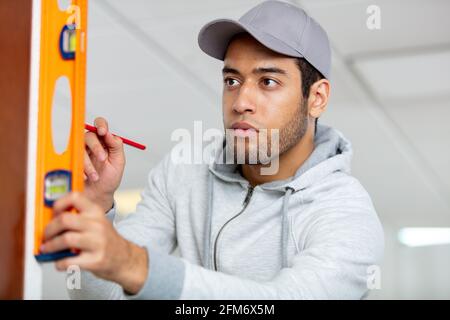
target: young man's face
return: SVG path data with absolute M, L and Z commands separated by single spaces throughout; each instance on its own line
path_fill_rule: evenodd
M 267 152 L 272 159 L 288 150 L 299 142 L 305 133 L 308 123 L 308 109 L 301 93 L 301 76 L 295 58 L 288 57 L 274 52 L 266 48 L 249 35 L 243 34 L 235 38 L 229 45 L 224 62 L 223 77 L 224 81 L 223 94 L 223 110 L 224 128 L 233 130 L 227 130 L 227 145 L 234 139 L 234 148 L 235 160 L 240 151 L 236 147 L 238 140 L 245 143 L 245 163 L 249 163 L 249 152 L 257 152 L 259 143 L 266 139 L 259 139 L 258 130 L 267 129 Z M 274 154 L 270 154 L 272 139 L 272 129 L 279 129 L 279 151 Z M 256 130 L 249 129 L 245 130 L 247 124 L 255 128 Z

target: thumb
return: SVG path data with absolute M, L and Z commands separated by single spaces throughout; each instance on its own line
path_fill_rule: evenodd
M 115 136 L 108 131 L 104 137 L 104 141 L 108 150 L 109 155 L 113 157 L 123 156 L 123 141 L 119 137 Z

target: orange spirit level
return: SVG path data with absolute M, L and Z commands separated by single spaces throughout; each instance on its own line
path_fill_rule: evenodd
M 58 5 L 58 0 L 42 0 L 41 25 L 40 60 L 37 153 L 35 219 L 35 238 L 34 253 L 36 258 L 39 262 L 52 261 L 77 254 L 75 250 L 70 250 L 49 254 L 41 254 L 40 249 L 45 228 L 53 216 L 53 204 L 57 199 L 71 191 L 82 191 L 84 182 L 83 177 L 85 95 L 86 65 L 87 9 L 87 0 L 72 0 L 72 5 L 65 11 L 61 11 Z M 66 151 L 61 154 L 57 154 L 54 149 L 52 127 L 52 110 L 55 85 L 58 79 L 64 75 L 70 81 L 72 118 L 69 140 Z

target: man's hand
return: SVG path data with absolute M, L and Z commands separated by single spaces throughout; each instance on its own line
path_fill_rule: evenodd
M 86 147 L 84 165 L 85 193 L 88 198 L 101 206 L 104 212 L 108 211 L 112 206 L 114 193 L 119 186 L 123 175 L 125 164 L 125 157 L 123 143 L 121 139 L 112 135 L 108 128 L 108 124 L 106 120 L 102 118 L 96 118 L 94 123 L 97 129 L 97 133 L 89 132 L 85 133 L 85 141 Z
M 78 249 L 82 252 L 77 256 L 63 259 L 56 262 L 56 268 L 62 272 L 72 265 L 77 265 L 82 269 L 90 271 L 97 276 L 107 280 L 113 281 L 121 285 L 125 291 L 131 294 L 136 294 L 143 286 L 148 274 L 147 250 L 132 243 L 121 237 L 106 217 L 103 209 L 80 193 L 71 193 L 54 203 L 54 218 L 45 229 L 44 242 L 40 250 L 44 253 L 49 253 L 69 249 Z M 80 214 L 69 213 L 70 208 L 75 208 Z

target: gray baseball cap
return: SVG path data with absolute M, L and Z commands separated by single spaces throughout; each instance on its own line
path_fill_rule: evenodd
M 207 54 L 219 60 L 224 60 L 229 43 L 233 36 L 246 31 L 264 46 L 278 53 L 293 57 L 304 58 L 329 80 L 331 65 L 331 54 L 330 45 L 327 34 L 321 26 L 302 9 L 288 3 L 270 0 L 265 1 L 251 9 L 237 21 L 230 19 L 218 19 L 210 22 L 201 29 L 198 36 L 198 42 L 201 49 Z

